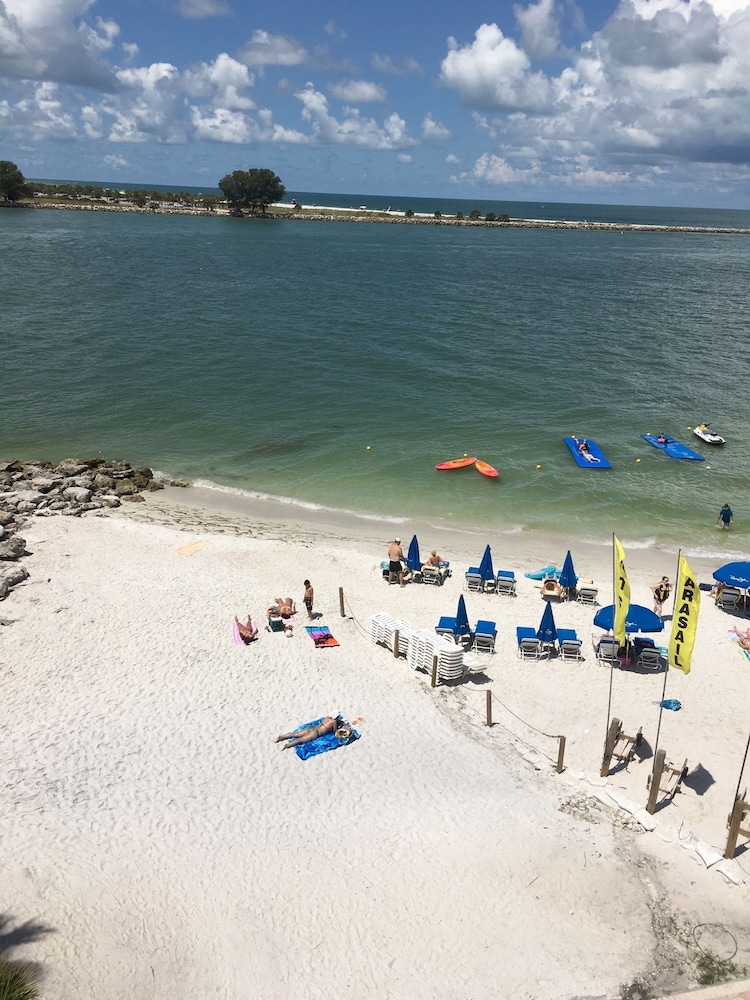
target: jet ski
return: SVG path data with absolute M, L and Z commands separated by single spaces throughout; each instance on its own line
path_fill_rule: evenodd
M 693 429 L 693 433 L 707 444 L 716 445 L 721 445 L 725 444 L 725 439 L 721 436 L 711 430 L 708 424 L 703 423 L 698 425 Z

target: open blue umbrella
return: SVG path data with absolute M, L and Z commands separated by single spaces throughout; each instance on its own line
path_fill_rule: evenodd
M 572 589 L 576 587 L 578 578 L 574 570 L 573 562 L 570 550 L 568 550 L 564 561 L 563 566 L 558 578 L 560 586 L 565 589 Z
M 457 609 L 454 631 L 455 635 L 466 635 L 470 633 L 470 628 L 468 616 L 463 595 L 460 595 L 458 602 Z
M 482 559 L 478 568 L 479 574 L 484 582 L 485 581 L 494 580 L 494 572 L 490 546 L 488 543 L 484 552 Z
M 552 643 L 556 641 L 557 637 L 557 630 L 555 624 L 552 606 L 552 603 L 547 603 L 541 620 L 539 628 L 536 633 L 536 638 L 546 643 Z
M 626 633 L 641 632 L 661 632 L 664 628 L 664 624 L 661 618 L 648 608 L 632 604 L 628 608 L 625 626 Z M 593 620 L 593 624 L 610 632 L 613 628 L 614 613 L 612 605 L 600 608 Z
M 714 579 L 724 584 L 734 586 L 741 589 L 750 589 L 750 562 L 734 562 L 723 565 L 713 573 Z
M 421 565 L 418 541 L 416 534 L 415 534 L 410 542 L 406 559 L 406 565 L 412 572 L 416 572 L 421 569 Z

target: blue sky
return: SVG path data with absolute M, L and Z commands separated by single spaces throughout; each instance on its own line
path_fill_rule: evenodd
M 13 160 L 27 177 L 211 186 L 232 169 L 271 167 L 290 190 L 393 195 L 750 208 L 750 0 L 464 0 L 387 0 L 366 4 L 328 0 L 253 6 L 242 0 L 0 0 L 0 159 Z

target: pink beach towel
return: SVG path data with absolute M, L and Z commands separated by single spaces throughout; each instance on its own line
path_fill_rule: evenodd
M 234 621 L 232 627 L 232 632 L 233 640 L 235 644 L 244 645 L 249 645 L 243 639 L 240 633 L 238 621 Z M 251 622 L 253 628 L 257 629 L 257 625 L 255 621 Z

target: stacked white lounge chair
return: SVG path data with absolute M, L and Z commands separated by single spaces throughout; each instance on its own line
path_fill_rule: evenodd
M 412 630 L 411 624 L 403 619 L 396 619 L 384 612 L 370 616 L 370 635 L 373 642 L 383 645 L 394 652 L 395 635 L 398 631 L 398 655 L 406 657 L 408 652 Z
M 443 681 L 456 680 L 462 678 L 465 672 L 462 647 L 450 640 L 438 635 L 432 630 L 414 630 L 411 634 L 407 656 L 407 662 L 412 669 L 425 671 L 431 674 L 434 656 L 438 657 L 437 675 L 439 680 Z

